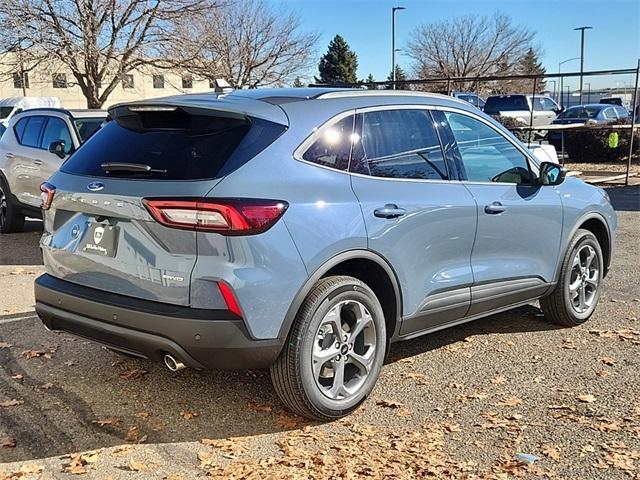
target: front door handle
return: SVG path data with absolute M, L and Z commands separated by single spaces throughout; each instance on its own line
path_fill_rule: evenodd
M 36 166 L 40 166 L 44 163 L 40 160 L 36 160 L 38 159 L 34 160 L 33 161 L 33 162 Z
M 485 206 L 484 209 L 485 213 L 490 214 L 498 214 L 503 213 L 506 209 L 506 207 L 499 202 L 495 201 L 490 204 Z
M 14 154 L 10 153 L 6 153 L 5 156 L 6 159 L 12 159 L 16 156 Z
M 384 207 L 378 208 L 374 210 L 374 214 L 376 217 L 383 218 L 391 219 L 399 217 L 406 213 L 406 209 L 400 208 L 394 204 L 386 204 Z

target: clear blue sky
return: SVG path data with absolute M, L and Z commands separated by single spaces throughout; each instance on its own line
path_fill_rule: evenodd
M 548 72 L 557 72 L 559 61 L 579 56 L 579 32 L 572 31 L 575 26 L 589 25 L 595 29 L 586 32 L 585 51 L 585 70 L 635 67 L 640 51 L 640 0 L 447 0 L 340 0 L 269 0 L 275 5 L 281 5 L 299 13 L 305 29 L 318 31 L 321 35 L 317 53 L 318 57 L 326 50 L 328 43 L 335 34 L 341 34 L 357 54 L 359 63 L 358 76 L 363 79 L 371 72 L 377 80 L 384 80 L 390 71 L 391 6 L 402 5 L 407 10 L 397 12 L 397 48 L 403 48 L 412 30 L 418 25 L 466 14 L 490 15 L 498 11 L 508 14 L 517 23 L 526 25 L 537 33 L 536 40 L 543 52 L 542 61 Z M 615 79 L 593 79 L 594 88 L 602 83 L 631 82 L 631 76 L 621 76 Z M 397 61 L 404 69 L 410 70 L 410 59 L 398 52 Z M 563 64 L 563 71 L 579 71 L 579 61 Z

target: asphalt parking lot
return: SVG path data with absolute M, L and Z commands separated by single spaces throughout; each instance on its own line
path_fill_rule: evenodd
M 118 355 L 92 343 L 64 334 L 47 332 L 33 314 L 31 284 L 39 271 L 38 222 L 32 222 L 25 233 L 0 238 L 0 478 L 70 478 L 74 474 L 89 478 L 133 478 L 184 479 L 210 476 L 217 478 L 494 478 L 640 479 L 640 186 L 608 189 L 620 220 L 613 269 L 605 281 L 599 307 L 590 322 L 575 329 L 563 329 L 547 324 L 536 304 L 393 346 L 374 393 L 364 406 L 347 419 L 327 424 L 309 423 L 284 411 L 273 390 L 266 371 L 223 372 L 184 370 L 173 374 L 159 365 Z

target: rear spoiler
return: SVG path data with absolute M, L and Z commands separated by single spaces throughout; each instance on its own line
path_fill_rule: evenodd
M 108 109 L 109 117 L 114 120 L 123 115 L 129 115 L 133 113 L 172 111 L 179 109 L 190 111 L 197 111 L 201 114 L 210 113 L 237 119 L 258 118 L 288 127 L 289 123 L 287 115 L 281 107 L 255 99 L 240 96 L 208 94 L 194 94 L 139 101 L 114 105 Z

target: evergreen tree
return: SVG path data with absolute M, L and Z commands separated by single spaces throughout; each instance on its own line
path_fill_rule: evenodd
M 299 76 L 297 77 L 296 77 L 292 84 L 292 87 L 297 88 L 303 87 L 305 86 L 303 82 L 301 80 Z
M 357 83 L 357 68 L 358 64 L 356 55 L 349 47 L 346 41 L 340 35 L 336 35 L 329 44 L 327 53 L 320 59 L 319 68 L 320 77 L 316 79 L 319 83 Z
M 375 90 L 379 88 L 378 87 L 377 85 L 367 85 L 372 83 L 376 82 L 376 81 L 372 74 L 370 73 L 367 77 L 362 83 L 364 83 L 367 88 L 371 90 Z
M 539 74 L 545 74 L 546 70 L 542 65 L 537 52 L 533 48 L 529 48 L 522 58 L 520 60 L 517 67 L 517 73 L 530 75 Z M 546 87 L 546 83 L 543 79 L 538 79 L 536 93 L 540 93 L 544 91 Z M 530 85 L 529 90 L 532 90 L 533 80 L 529 80 Z
M 395 65 L 396 81 L 403 81 L 407 80 L 407 78 L 406 74 L 402 68 L 397 64 Z M 393 81 L 393 72 L 390 72 L 389 76 L 387 77 L 387 81 L 391 83 L 385 88 L 388 89 L 392 89 L 391 81 L 392 83 Z M 407 85 L 399 85 L 395 88 L 398 89 L 406 89 Z

